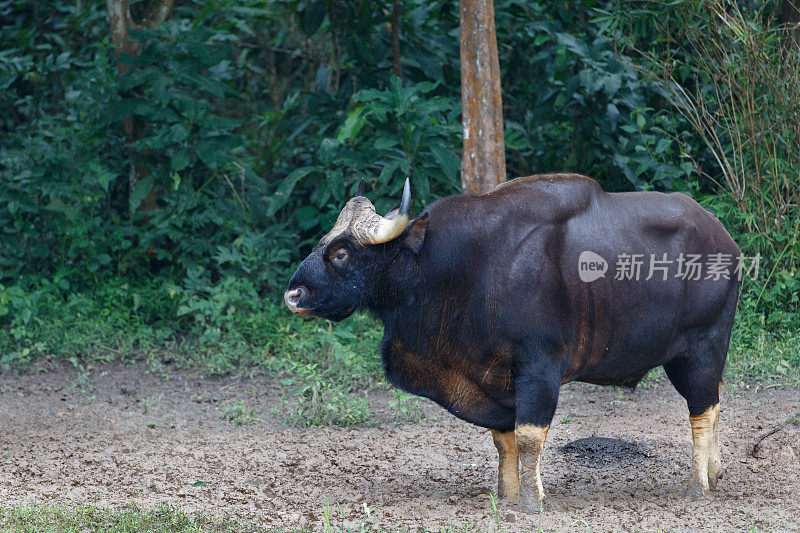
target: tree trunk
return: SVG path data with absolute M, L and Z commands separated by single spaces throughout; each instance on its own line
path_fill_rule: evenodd
M 506 180 L 505 156 L 500 71 L 495 28 L 493 0 L 460 0 L 460 39 L 463 139 L 462 174 L 462 188 L 464 193 L 482 193 Z
M 401 58 L 399 40 L 399 0 L 395 0 L 393 6 L 391 35 L 392 39 L 392 66 L 393 74 L 399 77 L 402 76 Z
M 139 53 L 139 44 L 130 38 L 128 33 L 130 29 L 138 29 L 143 26 L 134 21 L 131 15 L 129 0 L 106 0 L 113 44 L 117 60 L 117 72 L 119 76 L 130 70 L 131 66 L 118 60 L 122 54 L 134 56 Z M 171 12 L 174 0 L 157 0 L 150 14 L 143 20 L 143 25 L 151 28 L 156 26 L 165 20 Z M 144 125 L 138 117 L 132 116 L 122 120 L 130 144 L 139 138 L 139 134 Z M 129 175 L 128 194 L 132 193 L 137 183 L 147 175 L 147 171 L 142 164 L 132 162 Z M 137 208 L 144 211 L 155 209 L 157 196 L 155 188 L 151 188 L 145 198 Z

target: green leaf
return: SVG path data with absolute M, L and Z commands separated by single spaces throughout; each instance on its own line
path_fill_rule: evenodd
M 375 140 L 374 145 L 375 149 L 381 151 L 394 147 L 398 145 L 400 141 L 395 135 L 387 134 Z
M 266 212 L 267 217 L 272 217 L 279 209 L 285 205 L 288 200 L 289 196 L 296 185 L 300 180 L 318 169 L 315 167 L 302 167 L 294 170 L 282 181 L 273 195 Z
M 215 169 L 233 161 L 233 157 L 230 155 L 229 151 L 241 145 L 242 141 L 240 137 L 231 135 L 217 136 L 207 137 L 196 142 L 193 146 L 195 152 L 202 162 L 210 168 Z
M 143 104 L 145 104 L 145 100 L 141 98 L 126 98 L 109 104 L 103 111 L 102 118 L 105 123 L 109 123 L 122 120 L 138 113 Z
M 442 169 L 449 180 L 455 180 L 457 177 L 461 162 L 457 155 L 450 150 L 439 144 L 430 145 L 430 148 L 434 155 L 437 162 Z
M 108 192 L 110 183 L 118 176 L 118 173 L 112 172 L 105 168 L 98 161 L 94 160 L 89 163 L 89 170 L 96 184 L 100 186 L 105 192 Z
M 319 224 L 319 210 L 314 206 L 308 205 L 300 207 L 294 211 L 293 216 L 302 230 L 307 231 Z
M 671 145 L 671 140 L 665 138 L 661 138 L 658 142 L 653 152 L 655 154 L 659 154 L 666 151 Z
M 387 185 L 397 169 L 400 166 L 401 162 L 400 160 L 393 160 L 384 166 L 379 175 L 378 181 L 379 185 L 383 187 Z
M 141 203 L 148 194 L 152 188 L 154 177 L 151 175 L 148 176 L 138 181 L 135 185 L 133 190 L 129 196 L 129 208 L 131 212 L 136 211 Z
M 171 161 L 171 169 L 174 171 L 178 171 L 183 169 L 187 167 L 191 162 L 191 154 L 189 150 L 184 148 L 179 148 L 181 149 L 176 150 Z
M 612 74 L 604 77 L 603 82 L 604 88 L 606 92 L 609 97 L 613 97 L 617 92 L 621 86 L 622 82 L 622 78 L 620 74 Z
M 205 91 L 216 98 L 223 99 L 226 93 L 231 91 L 226 85 L 198 74 L 186 72 L 180 74 L 182 80 L 195 87 Z
M 162 71 L 156 67 L 145 67 L 147 68 L 133 69 L 128 71 L 120 77 L 120 89 L 127 90 L 139 86 L 149 86 L 159 78 L 163 76 Z
M 337 142 L 342 143 L 346 140 L 352 139 L 357 135 L 360 130 L 366 123 L 367 113 L 362 113 L 365 107 L 361 106 L 350 110 L 347 118 L 337 134 Z
M 586 58 L 589 54 L 589 50 L 585 43 L 579 40 L 575 36 L 564 33 L 557 33 L 556 37 L 559 42 L 568 49 L 582 58 Z

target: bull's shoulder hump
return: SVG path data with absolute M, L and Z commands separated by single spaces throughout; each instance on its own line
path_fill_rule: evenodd
M 583 175 L 571 173 L 553 173 L 551 174 L 540 174 L 516 178 L 502 183 L 485 193 L 485 196 L 502 195 L 511 191 L 532 190 L 539 190 L 548 192 L 567 191 L 584 191 L 587 193 L 602 193 L 601 187 L 595 180 Z
M 597 196 L 605 194 L 598 183 L 590 178 L 576 174 L 543 174 L 517 178 L 499 185 L 479 197 L 491 203 L 499 201 L 507 205 L 514 205 L 521 211 L 531 211 L 539 220 L 554 222 L 562 221 L 588 209 Z

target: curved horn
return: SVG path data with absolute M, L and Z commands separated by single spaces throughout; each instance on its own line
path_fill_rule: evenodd
M 363 224 L 356 225 L 361 227 L 354 227 L 357 238 L 367 244 L 378 244 L 387 242 L 399 236 L 406 227 L 409 220 L 410 204 L 411 204 L 410 183 L 408 177 L 405 182 L 402 199 L 397 215 L 392 219 L 388 219 L 381 216 L 376 213 L 366 217 Z

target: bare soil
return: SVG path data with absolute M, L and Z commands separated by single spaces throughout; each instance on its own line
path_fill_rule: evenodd
M 94 504 L 119 508 L 133 501 L 144 507 L 166 501 L 186 510 L 215 515 L 226 514 L 267 527 L 322 523 L 325 504 L 330 501 L 335 523 L 361 522 L 366 503 L 376 526 L 394 528 L 403 525 L 438 530 L 441 524 L 487 526 L 495 521 L 489 494 L 496 486 L 496 454 L 489 432 L 458 420 L 432 403 L 424 402 L 422 409 L 430 419 L 417 423 L 399 421 L 387 388 L 375 388 L 368 396 L 376 422 L 362 426 L 300 428 L 285 425 L 270 409 L 280 405 L 281 389 L 269 377 L 202 379 L 183 374 L 149 374 L 130 366 L 107 366 L 82 375 L 70 366 L 0 375 L 0 507 L 29 503 Z M 790 424 L 762 441 L 757 458 L 748 454 L 757 438 L 800 411 L 800 391 L 783 389 L 724 389 L 720 429 L 725 475 L 712 498 L 697 500 L 683 498 L 684 482 L 689 473 L 691 443 L 685 403 L 666 381 L 645 390 L 630 391 L 577 384 L 565 385 L 543 458 L 543 479 L 547 498 L 543 515 L 528 516 L 517 512 L 513 504 L 501 503 L 497 516 L 507 531 L 528 531 L 537 525 L 548 531 L 668 530 L 771 531 L 800 531 L 800 428 Z M 219 417 L 240 400 L 247 410 L 257 409 L 259 421 L 239 427 Z

